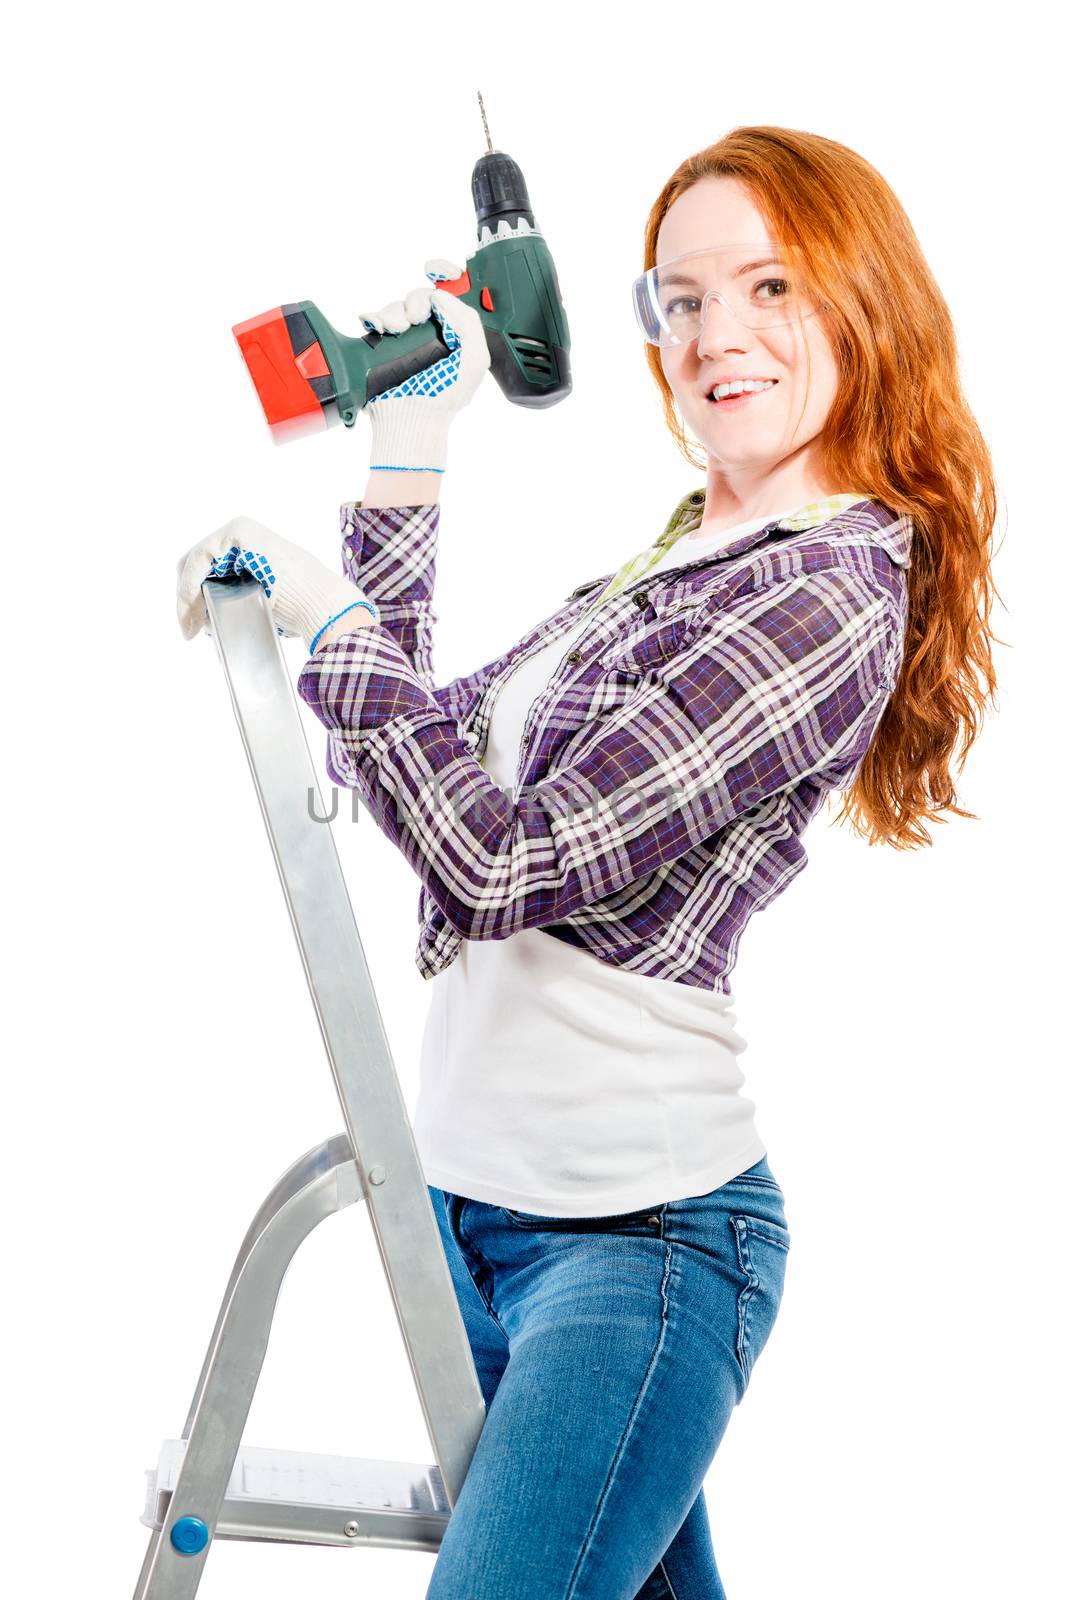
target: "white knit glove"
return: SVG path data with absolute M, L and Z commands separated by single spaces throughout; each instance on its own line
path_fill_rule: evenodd
M 445 470 L 448 427 L 454 416 L 471 398 L 492 361 L 478 312 L 449 292 L 420 286 L 409 292 L 404 301 L 396 301 L 376 312 L 359 313 L 367 331 L 398 334 L 434 315 L 451 354 L 397 386 L 367 400 L 366 408 L 372 431 L 370 470 Z M 427 261 L 424 270 L 434 283 L 459 279 L 466 269 L 441 257 Z
M 326 567 L 317 557 L 250 518 L 239 516 L 196 544 L 178 562 L 177 611 L 180 629 L 188 641 L 203 628 L 209 632 L 207 609 L 200 589 L 206 578 L 250 572 L 266 591 L 279 633 L 286 637 L 301 636 L 309 650 L 316 636 L 328 622 L 357 602 L 364 602 L 376 622 L 380 620 L 378 609 L 357 585 Z

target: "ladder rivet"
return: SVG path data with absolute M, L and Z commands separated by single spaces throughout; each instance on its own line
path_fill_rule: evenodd
M 170 1538 L 172 1546 L 182 1555 L 191 1556 L 199 1553 L 207 1547 L 210 1535 L 207 1524 L 201 1519 L 187 1514 L 176 1520 L 171 1529 Z
M 386 1169 L 380 1166 L 376 1166 L 370 1170 L 368 1176 L 371 1183 L 375 1185 L 380 1185 L 386 1181 Z
M 350 1521 L 345 1524 L 343 1532 L 347 1538 L 354 1538 L 358 1535 L 359 1529 L 359 1524 L 355 1521 Z

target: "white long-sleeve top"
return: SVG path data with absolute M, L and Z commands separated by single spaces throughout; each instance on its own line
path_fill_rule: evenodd
M 412 1125 L 426 1180 L 437 1187 L 487 1203 L 545 1216 L 601 1216 L 710 1192 L 766 1155 L 737 1060 L 747 1043 L 737 1031 L 730 996 L 617 968 L 538 929 L 523 929 L 502 940 L 464 941 L 455 960 L 434 979 L 422 1045 L 420 1087 Z M 499 786 L 514 788 L 519 763 L 520 739 L 530 707 L 587 624 L 581 619 L 572 631 L 522 662 L 511 672 L 494 705 L 483 767 Z M 680 537 L 649 573 L 694 559 L 772 520 L 767 515 L 711 535 Z

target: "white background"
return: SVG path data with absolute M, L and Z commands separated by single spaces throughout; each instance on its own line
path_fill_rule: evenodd
M 1004 545 L 996 560 L 999 695 L 958 786 L 976 821 L 951 818 L 922 852 L 873 849 L 822 813 L 806 836 L 811 868 L 748 932 L 733 980 L 747 1079 L 794 1238 L 780 1319 L 706 1481 L 713 1537 L 730 1600 L 1050 1595 L 1063 1560 L 1051 1534 L 1062 1452 L 1063 1108 L 1063 377 L 1062 95 L 1038 7 L 832 6 L 492 7 L 196 4 L 48 6 L 8 26 L 3 98 L 7 163 L 4 630 L 9 700 L 5 851 L 9 984 L 5 1158 L 7 1573 L 17 1592 L 108 1598 L 132 1592 L 144 1549 L 143 1472 L 182 1423 L 236 1248 L 263 1194 L 294 1158 L 342 1123 L 214 646 L 181 639 L 172 607 L 176 559 L 204 533 L 244 511 L 338 563 L 337 505 L 363 493 L 367 424 L 276 448 L 258 412 L 229 327 L 281 301 L 312 298 L 340 328 L 422 282 L 425 258 L 473 250 L 469 173 L 483 146 L 475 89 L 484 93 L 495 144 L 519 160 L 560 275 L 573 339 L 574 395 L 542 415 L 511 406 L 489 382 L 454 427 L 443 494 L 436 663 L 440 683 L 491 658 L 584 580 L 613 569 L 657 534 L 680 495 L 700 483 L 666 433 L 628 304 L 648 208 L 679 161 L 742 122 L 805 128 L 853 146 L 883 173 L 906 207 L 957 322 L 965 389 L 998 464 Z M 309 1239 L 287 1278 L 245 1441 L 282 1448 L 429 1460 L 428 1441 L 363 1207 L 352 1208 Z M 416 876 L 365 814 L 334 829 L 409 1108 L 429 988 L 414 969 Z M 218 1543 L 199 1591 L 207 1598 L 425 1594 L 432 1556 Z M 323 730 L 302 707 L 317 759 Z M 304 651 L 284 645 L 295 678 Z

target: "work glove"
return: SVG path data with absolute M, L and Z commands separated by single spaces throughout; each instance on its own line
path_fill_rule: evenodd
M 207 578 L 248 572 L 261 584 L 267 595 L 279 635 L 302 638 L 309 650 L 318 634 L 343 611 L 362 601 L 376 621 L 380 620 L 377 607 L 357 585 L 328 568 L 317 557 L 250 518 L 239 516 L 193 546 L 178 562 L 177 611 L 179 624 L 185 639 L 191 639 L 203 628 L 210 633 L 208 614 L 201 587 Z
M 402 383 L 368 400 L 365 408 L 372 430 L 370 470 L 445 470 L 448 427 L 454 416 L 471 398 L 490 365 L 490 353 L 479 313 L 447 291 L 421 286 L 379 311 L 359 313 L 366 330 L 398 334 L 432 316 L 439 324 L 450 354 Z M 446 259 L 435 258 L 426 262 L 424 270 L 434 284 L 461 278 L 465 269 Z

